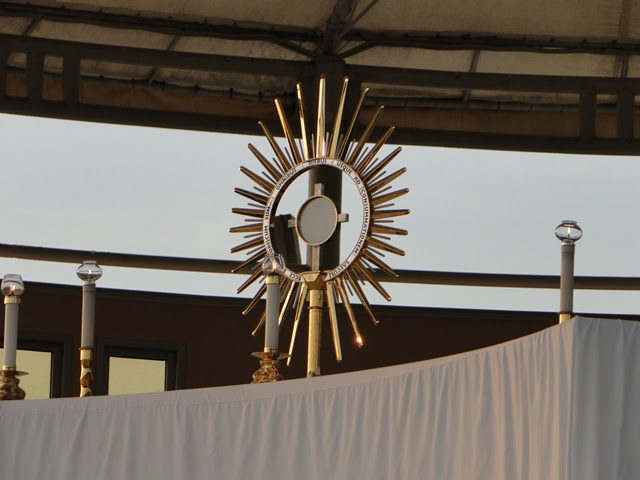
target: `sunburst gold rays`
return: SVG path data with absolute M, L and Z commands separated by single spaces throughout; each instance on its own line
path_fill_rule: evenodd
M 256 281 L 261 278 L 262 272 L 258 265 L 257 265 L 248 279 L 237 289 L 237 293 L 241 293 L 243 291 Z
M 239 265 L 232 269 L 231 273 L 236 273 L 243 270 L 245 268 L 250 265 L 255 265 L 258 261 L 260 259 L 266 254 L 266 249 L 261 247 L 256 253 L 246 260 Z
M 370 88 L 365 88 L 361 93 L 358 103 L 354 112 L 349 126 L 344 136 L 342 141 L 339 146 L 336 153 L 336 158 L 343 158 L 348 145 L 350 141 L 350 137 L 360 112 L 365 97 L 369 89 Z
M 358 159 L 364 148 L 367 142 L 375 124 L 379 115 L 383 109 L 383 106 L 379 106 L 375 111 L 370 121 L 365 130 L 362 134 L 355 148 L 349 157 L 345 162 L 346 163 L 353 166 Z
M 398 278 L 398 274 L 388 265 L 383 261 L 369 249 L 365 249 L 363 252 L 363 258 L 387 274 L 393 277 Z
M 345 274 L 344 278 L 339 277 L 332 281 L 325 283 L 323 290 L 325 295 L 330 324 L 335 355 L 338 362 L 342 361 L 342 354 L 338 321 L 338 301 L 341 301 L 344 306 L 355 336 L 355 342 L 360 347 L 364 345 L 364 340 L 358 325 L 357 319 L 345 285 L 355 292 L 358 298 L 371 318 L 375 325 L 378 323 L 373 313 L 370 305 L 361 289 L 357 283 L 356 279 Z M 290 347 L 289 352 L 290 357 L 287 363 L 290 364 L 293 353 L 298 327 L 304 314 L 303 309 L 303 305 L 299 305 L 294 322 Z M 301 293 L 303 299 L 307 292 Z
M 230 233 L 241 233 L 260 232 L 262 229 L 262 223 L 249 223 L 247 224 L 229 228 Z
M 298 290 L 297 299 L 296 311 L 294 319 L 289 350 L 289 356 L 287 360 L 287 365 L 290 365 L 298 329 L 304 310 L 304 306 L 307 300 L 308 287 L 304 284 L 301 284 Z
M 378 192 L 384 187 L 388 185 L 406 172 L 406 168 L 403 167 L 395 172 L 386 176 L 372 184 L 368 184 L 368 190 L 370 195 L 374 196 Z M 377 179 L 371 179 L 372 182 Z
M 356 267 L 352 270 L 346 272 L 344 281 L 349 283 L 352 290 L 353 290 L 363 306 L 370 317 L 373 323 L 377 325 L 379 323 L 372 311 L 371 306 L 364 292 L 358 283 L 358 278 L 357 280 L 356 275 L 363 272 Z
M 374 237 L 370 237 L 367 241 L 368 245 L 369 245 L 378 249 L 386 251 L 390 253 L 393 253 L 400 256 L 404 256 L 405 252 L 402 250 L 378 239 Z
M 369 182 L 374 178 L 402 151 L 402 147 L 398 147 L 380 161 L 374 161 L 362 172 L 361 177 L 365 182 Z
M 300 284 L 292 281 L 289 281 L 287 289 L 285 295 L 283 296 L 284 300 L 279 316 L 278 321 L 278 325 L 281 326 L 290 308 L 296 297 L 297 291 L 300 287 Z
M 378 153 L 383 146 L 390 137 L 394 130 L 394 127 L 390 127 L 386 132 L 378 141 L 370 151 L 360 159 L 357 159 L 354 164 L 354 168 L 361 176 L 363 173 L 375 158 Z
M 267 158 L 263 156 L 256 147 L 250 143 L 248 144 L 248 148 L 266 169 L 273 178 L 280 178 L 283 172 L 280 163 L 272 164 Z
M 259 209 L 239 208 L 234 208 L 236 207 L 232 208 L 232 213 L 243 215 L 249 217 L 258 218 L 262 218 L 263 214 L 264 214 L 264 210 Z
M 318 104 L 316 128 L 316 136 L 315 157 L 326 156 L 325 129 L 325 79 L 323 75 L 319 80 L 318 97 Z
M 326 125 L 326 80 L 323 76 L 318 83 L 318 108 L 315 124 L 309 129 L 301 84 L 296 85 L 301 141 L 296 140 L 282 103 L 276 99 L 275 105 L 286 143 L 280 145 L 263 122 L 259 122 L 275 155 L 270 161 L 250 143 L 249 148 L 264 169 L 260 174 L 241 166 L 241 171 L 254 183 L 253 190 L 238 188 L 234 191 L 249 201 L 245 207 L 232 209 L 232 213 L 244 215 L 246 224 L 230 228 L 231 233 L 244 233 L 244 241 L 232 249 L 233 253 L 245 251 L 247 257 L 234 271 L 246 270 L 251 274 L 238 290 L 240 292 L 257 283 L 262 274 L 258 264 L 267 254 L 267 245 L 271 245 L 267 228 L 269 215 L 274 215 L 280 196 L 297 175 L 311 166 L 307 162 L 302 169 L 293 168 L 315 157 L 325 157 L 348 164 L 353 171 L 343 170 L 359 185 L 365 186 L 366 194 L 363 198 L 363 216 L 365 203 L 369 208 L 368 228 L 364 242 L 356 255 L 349 258 L 346 268 L 335 276 L 329 275 L 317 285 L 310 286 L 300 280 L 304 272 L 287 271 L 281 278 L 281 308 L 277 324 L 281 326 L 292 312 L 293 318 L 289 354 L 292 356 L 298 330 L 306 311 L 310 289 L 322 289 L 329 317 L 336 359 L 342 361 L 338 320 L 338 303 L 343 304 L 355 335 L 356 344 L 363 346 L 363 340 L 349 296 L 361 304 L 374 323 L 378 323 L 365 293 L 364 285 L 368 283 L 389 302 L 390 296 L 378 279 L 379 272 L 397 277 L 396 273 L 383 259 L 386 252 L 404 256 L 404 251 L 391 244 L 391 236 L 406 235 L 407 231 L 390 225 L 396 219 L 409 213 L 407 209 L 394 208 L 394 200 L 408 193 L 408 189 L 392 190 L 391 183 L 406 172 L 404 168 L 389 174 L 385 170 L 400 152 L 400 147 L 377 158 L 394 130 L 391 126 L 371 147 L 367 146 L 383 107 L 379 107 L 372 111 L 364 129 L 358 136 L 352 139 L 368 88 L 363 90 L 346 131 L 341 135 L 349 79 L 344 78 L 333 126 Z M 267 288 L 261 284 L 243 313 L 247 315 L 258 303 Z M 253 334 L 263 327 L 266 317 L 262 313 Z
M 342 354 L 338 321 L 338 301 L 341 300 L 347 312 L 355 335 L 356 345 L 363 346 L 363 338 L 358 326 L 354 311 L 345 288 L 342 285 L 342 279 L 338 278 L 324 284 L 323 291 L 325 295 L 327 308 L 329 315 L 333 344 L 337 362 L 342 362 Z M 293 324 L 287 364 L 290 365 L 293 357 L 293 353 L 300 323 L 302 322 L 305 312 L 304 307 L 307 301 L 307 297 L 309 290 L 306 284 L 297 284 L 289 292 L 281 313 L 280 321 L 282 321 L 282 317 L 286 315 L 286 311 L 290 310 L 292 294 L 297 287 L 295 304 L 297 304 Z
M 334 127 L 332 133 L 330 146 L 328 152 L 329 157 L 334 158 L 339 145 L 339 141 L 342 118 L 345 104 L 348 84 L 349 78 L 344 76 L 342 90 L 334 123 Z
M 336 356 L 336 360 L 341 363 L 342 360 L 342 355 L 337 318 L 336 301 L 336 295 L 334 282 L 328 282 L 325 287 L 325 291 L 330 320 L 334 349 Z
M 305 106 L 301 83 L 296 83 L 296 90 L 298 105 L 299 116 L 299 120 L 301 131 L 303 155 L 305 160 L 310 158 L 310 153 L 312 150 L 309 143 L 309 139 L 307 133 L 307 126 L 305 112 Z
M 363 346 L 363 338 L 360 332 L 353 309 L 351 304 L 347 293 L 345 289 L 344 283 L 341 277 L 337 277 L 334 283 L 338 291 L 339 295 L 346 310 L 353 329 L 354 333 L 356 337 L 356 342 L 359 346 Z
M 268 197 L 265 196 L 258 193 L 253 192 L 249 191 L 239 188 L 234 188 L 234 192 L 251 200 L 263 205 L 266 205 L 268 201 Z
M 265 190 L 269 192 L 274 188 L 275 184 L 270 181 L 265 179 L 264 177 L 257 174 L 243 166 L 241 166 L 240 171 L 248 177 Z
M 284 133 L 296 165 L 303 161 L 295 141 L 295 139 L 290 127 L 286 116 L 280 100 L 276 97 L 275 102 L 277 111 Z
M 288 307 L 287 305 L 290 300 L 291 294 L 295 288 L 297 284 L 294 282 L 283 276 L 282 276 L 279 283 L 280 285 L 280 291 L 284 293 L 284 295 L 281 295 L 280 302 L 285 297 L 285 302 L 282 310 L 280 313 L 280 317 L 278 323 L 278 327 L 282 322 L 283 317 L 287 315 Z M 256 326 L 250 335 L 255 336 L 264 324 L 266 319 L 266 308 L 260 317 Z
M 258 238 L 254 238 L 231 249 L 231 253 L 236 253 L 241 251 L 246 250 L 262 245 L 263 241 L 264 240 L 260 237 L 256 237 Z
M 402 196 L 410 192 L 408 188 L 397 190 L 390 193 L 381 194 L 371 199 L 373 206 L 376 207 L 385 203 L 386 202 L 393 200 Z
M 402 216 L 409 214 L 409 209 L 388 209 L 384 210 L 380 209 L 381 210 L 374 211 L 373 216 L 372 216 L 374 220 L 378 220 L 395 217 Z M 391 206 L 392 204 L 388 204 Z
M 287 171 L 292 168 L 293 165 L 291 164 L 266 125 L 263 121 L 258 122 L 261 127 L 271 146 L 275 154 L 277 159 L 284 170 Z

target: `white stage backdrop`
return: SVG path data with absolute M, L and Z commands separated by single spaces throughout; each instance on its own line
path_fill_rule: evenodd
M 533 335 L 490 348 L 436 360 L 348 374 L 266 384 L 114 397 L 6 402 L 0 403 L 0 478 L 25 480 L 218 479 L 302 480 L 353 479 L 540 479 L 640 479 L 640 330 L 638 323 L 580 318 Z

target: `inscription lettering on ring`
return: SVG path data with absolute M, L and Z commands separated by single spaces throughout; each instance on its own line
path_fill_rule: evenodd
M 324 165 L 331 166 L 344 172 L 355 184 L 361 200 L 363 209 L 362 226 L 355 246 L 347 258 L 334 269 L 327 274 L 325 281 L 331 280 L 345 271 L 358 256 L 366 241 L 370 224 L 370 203 L 367 190 L 357 173 L 347 164 L 337 159 L 321 157 L 311 159 L 296 165 L 286 172 L 276 184 L 271 192 L 264 212 L 262 234 L 267 254 L 274 254 L 275 250 L 270 237 L 271 216 L 275 213 L 275 207 L 281 195 L 282 191 L 291 180 L 313 166 Z M 303 282 L 302 276 L 286 268 L 284 275 L 297 282 Z

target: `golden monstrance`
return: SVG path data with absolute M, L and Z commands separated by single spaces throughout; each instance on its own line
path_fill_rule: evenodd
M 245 241 L 232 249 L 232 253 L 245 252 L 248 258 L 233 270 L 251 269 L 251 275 L 238 289 L 239 294 L 262 277 L 261 261 L 278 253 L 274 238 L 275 219 L 282 196 L 302 174 L 317 166 L 337 169 L 354 185 L 362 204 L 359 233 L 348 254 L 329 270 L 320 270 L 316 255 L 312 255 L 306 271 L 294 271 L 289 265 L 282 267 L 279 279 L 282 305 L 277 324 L 281 326 L 289 311 L 295 312 L 289 350 L 290 363 L 298 329 L 308 301 L 309 329 L 308 376 L 319 375 L 320 331 L 323 305 L 327 305 L 337 362 L 342 360 L 337 317 L 337 304 L 342 303 L 350 321 L 358 345 L 362 346 L 363 340 L 353 311 L 350 295 L 355 296 L 365 308 L 374 323 L 378 324 L 361 285 L 368 281 L 388 302 L 392 299 L 373 274 L 378 270 L 397 277 L 395 271 L 382 259 L 386 253 L 404 255 L 404 251 L 390 244 L 391 236 L 408 234 L 406 230 L 392 226 L 395 217 L 407 215 L 410 210 L 394 208 L 393 200 L 408 193 L 408 188 L 392 190 L 391 183 L 405 173 L 406 167 L 387 174 L 387 167 L 402 149 L 397 148 L 383 158 L 376 157 L 395 128 L 390 127 L 372 148 L 365 147 L 383 106 L 377 108 L 371 120 L 357 141 L 351 137 L 367 91 L 363 91 L 346 132 L 340 134 L 348 82 L 345 76 L 334 127 L 329 133 L 325 129 L 325 79 L 321 78 L 319 83 L 317 120 L 314 136 L 308 133 L 301 85 L 296 85 L 301 135 L 302 139 L 295 139 L 279 98 L 274 101 L 288 146 L 281 148 L 265 124 L 259 122 L 276 156 L 271 161 L 250 143 L 249 148 L 264 169 L 260 175 L 245 167 L 240 169 L 253 183 L 252 191 L 236 187 L 235 192 L 250 200 L 246 208 L 233 208 L 232 212 L 246 217 L 244 224 L 231 228 L 231 232 L 245 234 Z M 323 194 L 323 185 L 317 184 L 312 195 L 302 201 L 296 215 L 289 222 L 297 237 L 313 251 L 320 248 L 332 237 L 339 223 L 348 219 L 348 215 L 339 213 L 333 201 Z M 267 290 L 263 283 L 243 313 L 247 315 Z M 254 334 L 264 324 L 266 314 L 262 313 Z

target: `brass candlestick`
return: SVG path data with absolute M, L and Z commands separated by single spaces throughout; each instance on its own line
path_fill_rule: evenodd
M 16 367 L 12 365 L 4 365 L 0 373 L 0 400 L 23 400 L 27 393 L 19 386 L 20 380 L 16 377 L 27 375 L 27 372 L 20 371 L 16 370 Z
M 94 349 L 89 347 L 80 347 L 80 363 L 81 367 L 80 384 L 80 397 L 93 396 L 93 365 Z
M 289 355 L 283 353 L 279 353 L 277 350 L 269 351 L 266 348 L 264 352 L 255 352 L 251 354 L 260 359 L 260 367 L 252 376 L 253 379 L 252 384 L 274 382 L 284 380 L 284 378 L 278 370 L 278 364 L 280 360 L 288 357 Z

